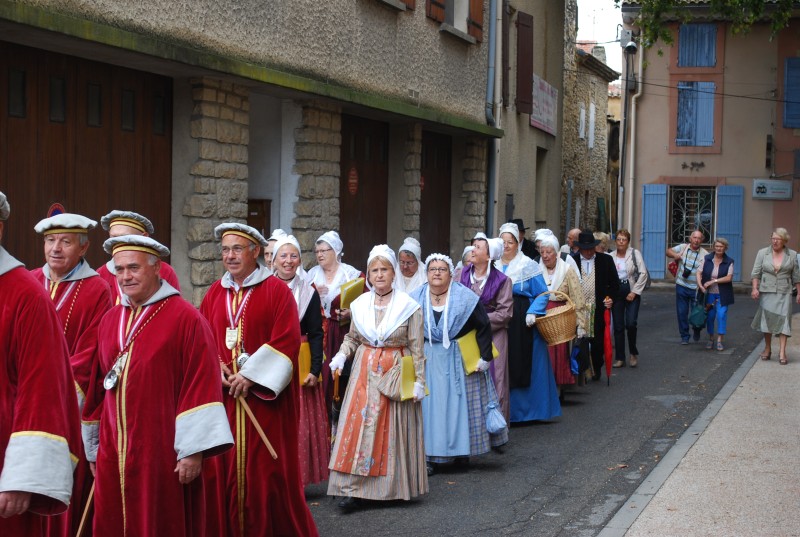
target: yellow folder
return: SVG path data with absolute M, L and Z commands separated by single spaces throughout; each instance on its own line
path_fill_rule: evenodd
M 414 367 L 413 358 L 411 355 L 406 355 L 401 358 L 401 400 L 404 401 L 412 399 L 414 395 L 413 392 L 416 375 Z M 430 393 L 426 385 L 425 390 L 426 396 Z
M 364 278 L 357 278 L 341 285 L 340 290 L 340 309 L 349 309 L 353 301 L 363 293 L 364 283 Z
M 301 343 L 298 359 L 298 371 L 300 384 L 303 385 L 311 370 L 311 358 L 310 345 L 306 340 Z
M 481 358 L 477 340 L 477 330 L 474 329 L 461 337 L 457 339 L 465 371 L 468 375 L 477 371 L 477 366 L 478 362 Z M 492 344 L 492 353 L 494 358 L 499 357 L 499 352 L 493 342 Z

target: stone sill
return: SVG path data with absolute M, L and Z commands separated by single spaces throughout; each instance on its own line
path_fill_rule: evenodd
M 378 2 L 386 5 L 399 11 L 406 11 L 407 7 L 406 5 L 398 0 L 377 0 Z
M 442 23 L 440 27 L 440 32 L 446 33 L 451 35 L 470 44 L 476 44 L 477 40 L 473 37 L 466 33 L 447 23 Z

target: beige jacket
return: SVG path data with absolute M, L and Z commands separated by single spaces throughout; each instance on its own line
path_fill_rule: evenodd
M 625 257 L 627 276 L 632 292 L 640 296 L 645 289 L 645 286 L 649 278 L 649 274 L 642 255 L 640 251 L 628 246 Z M 633 255 L 635 255 L 639 271 L 639 275 L 638 280 L 634 281 L 634 275 L 636 271 L 636 267 L 633 261 Z M 616 249 L 609 254 L 616 258 Z
M 771 246 L 762 249 L 757 253 L 751 275 L 751 279 L 759 279 L 759 292 L 767 292 L 790 293 L 794 285 L 800 282 L 800 268 L 798 264 L 797 252 L 785 247 L 785 252 L 782 263 L 778 271 L 776 272 L 772 263 Z

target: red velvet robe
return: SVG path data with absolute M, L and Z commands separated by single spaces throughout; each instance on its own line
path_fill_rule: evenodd
M 20 490 L 33 492 L 28 512 L 6 519 L 0 518 L 0 535 L 17 537 L 46 535 L 46 517 L 37 515 L 52 515 L 66 511 L 72 487 L 72 474 L 80 448 L 80 434 L 77 401 L 65 342 L 55 309 L 49 297 L 23 266 L 4 271 L 12 259 L 0 246 L 0 294 L 2 305 L 0 309 L 0 440 L 0 490 Z M 20 460 L 26 460 L 31 466 L 21 468 Z
M 113 304 L 115 305 L 119 304 L 121 292 L 113 269 L 113 260 L 110 261 L 96 269 L 97 272 L 104 281 L 106 281 L 111 289 Z M 160 275 L 161 279 L 165 280 L 176 290 L 180 291 L 180 287 L 178 278 L 173 268 L 168 263 L 161 261 Z
M 241 406 L 225 392 L 225 403 L 237 448 L 215 459 L 205 469 L 208 485 L 208 532 L 220 536 L 311 536 L 319 535 L 305 500 L 298 457 L 299 385 L 292 381 L 278 396 L 271 400 L 260 399 L 263 387 L 254 385 L 246 400 L 278 455 L 278 460 L 273 460 L 253 425 L 243 412 Z M 296 373 L 300 339 L 300 331 L 297 305 L 289 288 L 275 276 L 270 276 L 253 286 L 241 320 L 244 348 L 250 355 L 265 343 L 290 359 Z M 237 370 L 232 360 L 233 352 L 225 346 L 225 332 L 228 325 L 226 306 L 228 291 L 219 281 L 211 286 L 201 305 L 201 312 L 211 324 L 220 357 L 233 371 Z M 240 291 L 244 297 L 250 287 L 245 287 Z
M 111 291 L 107 283 L 92 271 L 94 275 L 74 281 L 61 282 L 50 296 L 57 308 L 57 312 L 66 340 L 80 408 L 82 408 L 92 370 L 96 365 L 95 354 L 97 343 L 97 331 L 102 317 L 111 306 Z M 75 470 L 73 492 L 69 510 L 63 514 L 48 520 L 51 535 L 73 536 L 77 534 L 82 516 L 93 484 L 93 479 L 81 445 L 78 466 Z M 49 288 L 50 281 L 43 268 L 36 268 L 31 273 L 43 289 Z M 91 518 L 88 518 L 81 537 L 91 537 Z M 87 517 L 91 516 L 91 510 Z
M 96 446 L 96 474 L 94 534 L 98 536 L 205 536 L 205 507 L 203 501 L 203 478 L 199 477 L 187 485 L 180 485 L 175 469 L 179 458 L 200 452 L 207 458 L 231 447 L 232 440 L 222 404 L 219 365 L 211 334 L 205 321 L 193 306 L 163 284 L 160 291 L 140 311 L 141 324 L 130 329 L 129 334 L 138 334 L 128 349 L 128 359 L 115 389 L 107 391 L 103 388 L 103 378 L 112 367 L 120 353 L 119 331 L 127 326 L 131 311 L 126 300 L 110 310 L 101 321 L 98 346 L 99 368 L 88 393 L 83 415 L 83 429 L 88 459 L 93 460 L 92 443 Z M 177 447 L 188 437 L 181 434 L 181 423 L 200 416 L 203 423 L 196 422 L 188 436 L 194 439 L 193 449 L 181 455 Z

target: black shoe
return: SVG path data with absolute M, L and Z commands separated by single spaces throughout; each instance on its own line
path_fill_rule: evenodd
M 434 475 L 436 473 L 436 469 L 433 463 L 426 463 L 426 467 L 427 475 L 430 476 Z
M 693 340 L 696 342 L 700 340 L 701 332 L 701 330 L 699 330 L 695 329 L 693 333 Z
M 597 373 L 593 375 L 592 376 L 592 380 L 595 381 L 599 381 L 601 376 L 601 373 Z
M 346 512 L 350 512 L 355 510 L 361 507 L 361 502 L 359 498 L 353 497 L 346 497 L 338 503 L 338 507 Z
M 496 452 L 494 453 L 503 454 L 505 451 L 505 443 L 504 445 L 492 446 L 491 447 L 492 451 Z

